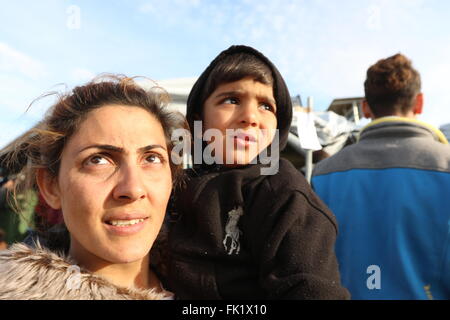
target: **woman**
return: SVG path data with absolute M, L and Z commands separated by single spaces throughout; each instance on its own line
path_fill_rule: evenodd
M 173 183 L 177 181 L 181 169 L 173 163 L 170 156 L 172 148 L 171 132 L 184 124 L 182 120 L 163 108 L 168 94 L 145 91 L 131 79 L 123 77 L 109 77 L 105 79 L 98 79 L 76 89 L 59 99 L 42 122 L 19 140 L 12 149 L 4 150 L 6 167 L 21 168 L 27 179 L 22 187 L 37 185 L 42 196 L 51 208 L 62 211 L 65 226 L 69 232 L 70 244 L 63 253 L 44 247 L 38 242 L 34 248 L 18 243 L 0 254 L 0 299 L 170 299 L 172 295 L 163 289 L 155 269 L 150 268 L 150 250 L 161 228 Z M 23 155 L 28 159 L 26 164 Z

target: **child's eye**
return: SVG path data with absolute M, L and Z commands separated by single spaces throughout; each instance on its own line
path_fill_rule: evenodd
M 260 108 L 264 110 L 275 112 L 275 110 L 273 106 L 267 103 L 264 103 L 260 105 Z
M 238 102 L 238 99 L 230 97 L 225 99 L 222 102 L 222 103 L 227 104 L 238 104 L 239 100 Z

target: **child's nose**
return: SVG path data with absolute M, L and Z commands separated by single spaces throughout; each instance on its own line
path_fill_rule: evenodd
M 240 115 L 240 123 L 246 126 L 256 127 L 259 125 L 258 112 L 257 104 L 250 102 L 243 105 L 242 106 L 242 111 Z

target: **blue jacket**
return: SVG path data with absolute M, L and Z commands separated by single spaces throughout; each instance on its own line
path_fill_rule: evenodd
M 343 285 L 349 289 L 353 299 L 450 299 L 450 146 L 440 131 L 420 121 L 396 117 L 386 117 L 375 120 L 362 130 L 359 142 L 345 148 L 332 157 L 318 163 L 313 173 L 312 183 L 316 192 L 335 214 L 339 224 L 339 231 L 336 247 Z

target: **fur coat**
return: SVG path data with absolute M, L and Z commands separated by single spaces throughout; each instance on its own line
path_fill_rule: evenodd
M 152 290 L 144 290 L 119 287 L 100 277 L 80 268 L 68 257 L 62 254 L 57 254 L 38 244 L 33 248 L 21 243 L 16 243 L 8 250 L 0 251 L 0 300 L 30 300 L 34 299 L 57 300 L 133 300 L 149 300 L 170 299 L 170 297 L 162 293 L 157 293 Z

